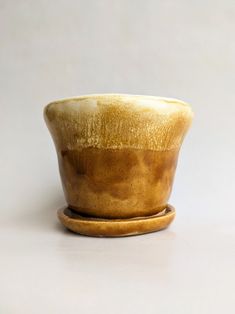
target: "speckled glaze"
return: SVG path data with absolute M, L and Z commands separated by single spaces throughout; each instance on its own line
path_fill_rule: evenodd
M 69 207 L 80 214 L 88 216 L 109 219 L 122 219 L 154 215 L 161 211 L 165 208 L 171 192 L 180 146 L 192 120 L 192 111 L 189 105 L 178 100 L 147 96 L 117 95 L 104 94 L 84 96 L 50 103 L 45 109 L 44 114 L 46 122 L 54 141 L 57 152 L 61 177 L 66 198 Z

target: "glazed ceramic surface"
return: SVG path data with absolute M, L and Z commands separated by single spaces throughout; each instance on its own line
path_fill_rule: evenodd
M 171 192 L 180 146 L 192 120 L 192 112 L 189 105 L 178 100 L 147 96 L 117 95 L 104 94 L 84 96 L 50 103 L 45 109 L 44 113 L 46 122 L 54 141 L 57 152 L 61 177 L 66 198 L 69 207 L 80 214 L 100 218 L 127 218 L 147 216 L 156 214 L 165 208 Z
M 150 216 L 133 218 L 127 219 L 100 219 L 81 216 L 74 211 L 68 208 L 64 208 L 60 209 L 57 213 L 59 219 L 64 226 L 70 230 L 74 232 L 79 234 L 92 236 L 99 237 L 103 236 L 108 237 L 119 237 L 136 235 L 159 231 L 166 228 L 173 220 L 175 216 L 175 211 L 173 207 L 167 204 L 167 207 L 161 212 L 155 215 Z

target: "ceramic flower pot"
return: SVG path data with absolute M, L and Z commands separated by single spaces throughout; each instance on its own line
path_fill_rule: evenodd
M 81 234 L 100 236 L 120 236 L 144 233 L 162 229 L 169 225 L 174 217 L 174 208 L 167 203 L 171 192 L 179 151 L 184 137 L 191 123 L 192 117 L 192 111 L 189 105 L 179 100 L 147 96 L 117 95 L 105 94 L 103 95 L 90 95 L 53 102 L 46 107 L 44 113 L 45 119 L 54 141 L 57 153 L 61 177 L 68 208 L 59 211 L 58 215 L 63 224 L 70 229 Z

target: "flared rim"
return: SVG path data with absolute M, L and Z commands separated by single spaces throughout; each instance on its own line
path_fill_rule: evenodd
M 115 98 L 121 100 L 122 98 L 128 100 L 150 100 L 158 102 L 163 102 L 167 104 L 172 104 L 176 105 L 177 104 L 188 108 L 192 108 L 190 104 L 182 100 L 180 100 L 176 98 L 165 97 L 159 96 L 146 95 L 119 93 L 99 93 L 95 94 L 89 94 L 76 96 L 68 97 L 52 101 L 44 108 L 46 108 L 51 105 L 61 104 L 64 103 L 64 104 L 68 103 L 72 101 L 79 101 L 87 99 L 95 99 L 99 100 L 104 99 L 106 100 Z

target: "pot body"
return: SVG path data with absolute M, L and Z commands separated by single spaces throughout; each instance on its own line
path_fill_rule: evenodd
M 54 140 L 57 152 L 60 172 L 65 195 L 68 206 L 83 215 L 101 218 L 130 218 L 153 215 L 163 210 L 166 206 L 171 192 L 180 146 L 191 121 L 192 113 L 189 106 L 174 100 L 143 96 L 117 95 L 92 95 L 51 103 L 45 109 L 45 119 Z

